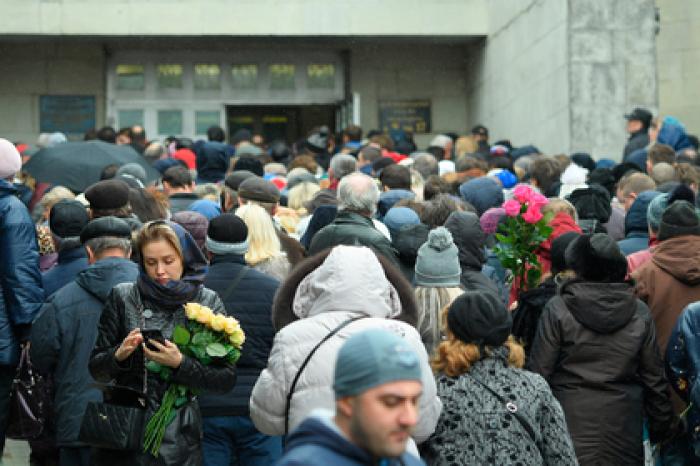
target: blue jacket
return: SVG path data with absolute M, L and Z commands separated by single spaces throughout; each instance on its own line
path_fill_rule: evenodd
M 25 206 L 15 195 L 17 191 L 9 182 L 0 179 L 0 365 L 14 365 L 18 362 L 20 340 L 28 338 L 29 327 L 43 303 L 44 295 L 39 268 L 39 257 L 35 227 Z
M 226 171 L 228 170 L 229 161 L 233 152 L 230 146 L 221 142 L 209 141 L 195 147 L 197 174 L 197 183 L 216 183 L 224 179 Z
M 685 129 L 675 118 L 669 117 L 665 117 L 657 138 L 657 143 L 666 144 L 672 147 L 676 152 L 692 146 Z
M 631 254 L 649 248 L 649 243 L 647 213 L 648 206 L 653 199 L 661 193 L 654 191 L 646 191 L 639 194 L 631 206 L 625 217 L 625 239 L 618 241 L 618 245 L 622 253 L 626 256 Z
M 39 371 L 53 375 L 55 384 L 54 409 L 56 416 L 56 441 L 59 446 L 79 446 L 78 437 L 83 413 L 88 402 L 101 400 L 100 391 L 90 386 L 94 382 L 88 370 L 88 363 L 98 332 L 98 325 L 104 305 L 111 290 L 116 284 L 135 281 L 138 275 L 138 266 L 128 259 L 106 258 L 96 262 L 78 274 L 75 280 L 53 294 L 43 306 L 32 327 L 31 340 L 31 359 Z
M 45 296 L 48 298 L 55 292 L 75 279 L 79 272 L 83 271 L 89 266 L 86 252 L 82 244 L 76 247 L 60 250 L 58 254 L 58 260 L 57 265 L 42 273 L 42 279 Z
M 700 425 L 700 385 L 697 385 L 697 378 L 700 367 L 700 321 L 700 301 L 688 305 L 683 311 L 679 318 L 668 342 L 665 359 L 667 377 L 674 390 L 683 400 L 692 404 L 687 416 L 687 430 L 693 437 L 694 443 L 700 442 L 700 432 L 695 431 Z
M 371 466 L 415 466 L 426 465 L 421 460 L 407 453 L 403 454 L 400 458 L 382 459 L 373 458 L 368 452 L 351 443 L 330 425 L 331 420 L 315 416 L 311 416 L 301 423 L 289 436 L 285 455 L 277 464 L 277 466 L 358 466 L 362 465 Z
M 249 401 L 252 390 L 261 372 L 267 365 L 268 358 L 271 350 L 275 332 L 272 323 L 271 312 L 274 295 L 279 285 L 278 281 L 247 266 L 243 256 L 234 254 L 214 255 L 203 285 L 216 292 L 221 298 L 228 314 L 238 319 L 246 335 L 246 339 L 241 356 L 236 365 L 237 383 L 229 393 L 217 395 L 206 393 L 200 396 L 200 407 L 204 416 L 249 416 Z M 245 274 L 240 280 L 234 290 L 226 297 L 226 291 L 242 270 L 246 270 Z
M 391 189 L 391 190 L 383 192 L 380 195 L 378 203 L 378 219 L 381 221 L 388 211 L 390 209 L 398 202 L 404 199 L 412 200 L 416 197 L 414 192 L 402 189 Z

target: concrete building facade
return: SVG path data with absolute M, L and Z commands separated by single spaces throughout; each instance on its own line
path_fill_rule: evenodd
M 109 124 L 118 127 L 136 122 L 144 124 L 150 138 L 176 134 L 199 138 L 208 124 L 217 122 L 230 132 L 246 124 L 291 141 L 313 126 L 327 123 L 336 130 L 354 122 L 366 129 L 411 129 L 419 146 L 425 146 L 434 134 L 445 132 L 465 133 L 478 122 L 489 126 L 493 140 L 508 137 L 514 145 L 534 144 L 547 153 L 585 152 L 619 159 L 625 138 L 623 114 L 638 104 L 657 111 L 661 95 L 661 111 L 684 107 L 664 86 L 669 82 L 670 59 L 659 52 L 659 81 L 657 77 L 657 17 L 654 0 L 615 2 L 601 0 L 396 0 L 344 2 L 339 0 L 283 2 L 273 0 L 241 1 L 88 0 L 4 0 L 0 50 L 0 135 L 16 140 L 32 141 L 45 130 Z M 659 0 L 662 18 L 659 51 L 664 43 L 664 10 L 676 1 Z M 691 60 L 691 53 L 676 53 Z M 664 107 L 667 94 L 672 106 Z

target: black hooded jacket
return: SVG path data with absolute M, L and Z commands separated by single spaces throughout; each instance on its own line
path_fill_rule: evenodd
M 528 368 L 542 375 L 549 383 L 555 396 L 563 407 L 580 465 L 607 464 L 641 464 L 643 460 L 642 439 L 642 424 L 645 413 L 649 420 L 649 430 L 652 443 L 662 440 L 668 435 L 673 419 L 671 403 L 656 340 L 654 323 L 646 305 L 634 297 L 632 286 L 626 283 L 602 283 L 573 280 L 563 284 L 556 296 L 549 301 L 542 315 L 530 354 Z
M 415 224 L 413 225 L 404 225 L 398 230 L 392 231 L 392 245 L 398 253 L 399 265 L 401 270 L 409 281 L 414 284 L 415 270 L 415 265 L 420 247 L 427 241 L 430 228 L 424 224 Z
M 494 292 L 499 296 L 503 295 L 496 282 L 485 275 L 482 271 L 486 261 L 485 250 L 486 235 L 481 229 L 478 216 L 470 212 L 454 212 L 448 218 L 444 226 L 449 230 L 458 249 L 461 272 L 461 284 L 467 291 L 479 288 L 485 288 Z

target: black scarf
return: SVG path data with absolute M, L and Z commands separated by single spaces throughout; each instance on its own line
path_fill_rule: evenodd
M 165 285 L 161 285 L 150 277 L 142 270 L 137 280 L 137 287 L 143 299 L 151 302 L 155 305 L 163 308 L 167 310 L 174 310 L 189 302 L 193 301 L 202 285 L 202 281 L 200 277 L 187 276 L 180 280 L 172 280 Z

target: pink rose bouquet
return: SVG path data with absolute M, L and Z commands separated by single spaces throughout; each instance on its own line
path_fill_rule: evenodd
M 535 253 L 538 248 L 552 233 L 552 229 L 548 224 L 552 216 L 543 214 L 541 210 L 548 202 L 546 197 L 536 192 L 529 185 L 518 185 L 513 191 L 513 199 L 506 201 L 502 206 L 506 213 L 506 221 L 500 228 L 496 236 L 499 243 L 494 250 L 503 267 L 510 270 L 512 274 L 510 280 L 523 291 L 537 286 L 542 274 L 541 266 Z

